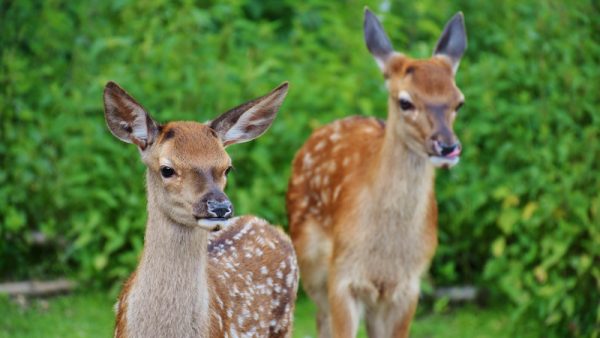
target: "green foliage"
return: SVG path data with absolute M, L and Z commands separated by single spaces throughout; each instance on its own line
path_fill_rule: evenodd
M 142 246 L 145 217 L 144 169 L 134 147 L 117 141 L 106 129 L 102 114 L 101 88 L 109 80 L 115 80 L 135 96 L 160 122 L 175 119 L 207 120 L 244 101 L 263 94 L 284 80 L 290 80 L 290 92 L 273 127 L 260 140 L 230 148 L 236 169 L 227 190 L 239 213 L 252 213 L 285 225 L 284 197 L 292 156 L 315 127 L 350 114 L 385 116 L 386 100 L 382 77 L 362 42 L 362 3 L 309 1 L 203 1 L 89 2 L 52 0 L 41 2 L 17 1 L 0 3 L 0 274 L 5 280 L 68 273 L 91 285 L 118 285 L 134 267 Z M 437 181 L 440 210 L 440 246 L 430 274 L 434 284 L 474 283 L 517 305 L 516 318 L 525 313 L 533 315 L 557 335 L 589 335 L 600 326 L 600 161 L 600 118 L 597 112 L 600 104 L 600 11 L 596 2 L 526 1 L 486 2 L 467 0 L 445 3 L 427 0 L 416 2 L 392 2 L 383 22 L 396 47 L 411 56 L 428 57 L 445 21 L 458 9 L 465 13 L 470 45 L 456 78 L 468 101 L 457 120 L 456 131 L 466 149 L 460 165 L 451 171 L 440 171 Z M 36 238 L 41 235 L 48 240 L 42 246 Z M 368 4 L 378 13 L 378 2 Z

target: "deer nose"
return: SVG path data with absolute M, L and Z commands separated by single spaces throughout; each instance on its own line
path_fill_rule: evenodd
M 222 218 L 228 218 L 232 216 L 233 211 L 231 202 L 228 200 L 224 200 L 220 201 L 216 200 L 209 200 L 205 203 L 207 203 L 207 209 L 208 213 L 211 217 Z
M 436 147 L 440 155 L 445 157 L 448 156 L 456 156 L 460 155 L 461 151 L 461 144 L 458 142 L 451 145 L 448 145 L 442 142 L 436 141 Z

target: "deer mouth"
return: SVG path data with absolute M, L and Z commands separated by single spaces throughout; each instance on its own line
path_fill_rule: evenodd
M 454 166 L 459 162 L 460 158 L 461 157 L 457 155 L 455 156 L 430 156 L 429 159 L 434 166 L 440 168 L 446 168 L 446 169 L 450 168 Z
M 462 148 L 458 145 L 459 146 L 449 147 L 452 149 L 446 150 L 437 144 L 434 144 L 434 154 L 430 154 L 429 158 L 431 162 L 435 167 L 448 169 L 454 166 L 459 163 Z
M 231 220 L 230 218 L 219 217 L 215 217 L 213 218 L 201 218 L 197 219 L 197 226 L 207 231 L 215 232 L 227 227 L 230 224 Z

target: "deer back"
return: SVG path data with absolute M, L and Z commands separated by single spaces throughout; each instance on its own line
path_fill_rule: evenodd
M 295 253 L 288 237 L 279 229 L 269 225 L 266 221 L 252 216 L 244 216 L 232 220 L 232 224 L 222 231 L 211 236 L 208 249 L 209 253 L 208 273 L 212 287 L 210 310 L 212 314 L 211 336 L 225 337 L 227 332 L 232 338 L 242 333 L 260 337 L 289 337 L 298 283 L 298 271 Z

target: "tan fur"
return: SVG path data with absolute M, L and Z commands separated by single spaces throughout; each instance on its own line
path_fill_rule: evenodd
M 431 141 L 432 134 L 441 127 L 452 129 L 455 108 L 463 98 L 455 83 L 451 65 L 445 58 L 437 56 L 427 60 L 413 60 L 397 53 L 387 61 L 384 70 L 389 92 L 388 117 L 385 123 L 374 118 L 351 117 L 336 121 L 315 131 L 295 156 L 287 197 L 287 206 L 292 239 L 297 253 L 305 290 L 318 305 L 317 323 L 320 337 L 351 337 L 356 335 L 361 311 L 365 313 L 370 337 L 406 337 L 417 304 L 420 278 L 429 265 L 437 245 L 437 210 L 434 188 L 434 168 L 429 159 L 434 150 Z M 408 113 L 398 107 L 398 98 L 402 91 L 409 92 L 416 109 Z M 433 106 L 443 106 L 445 114 L 442 120 L 433 119 L 428 109 Z M 457 141 L 452 132 L 450 141 Z
M 298 281 L 298 269 L 292 243 L 284 232 L 253 216 L 245 216 L 222 221 L 227 227 L 213 234 L 198 226 L 200 220 L 207 220 L 206 211 L 198 206 L 206 204 L 206 196 L 225 196 L 226 173 L 232 162 L 224 148 L 224 143 L 238 143 L 257 137 L 268 127 L 262 121 L 273 119 L 287 88 L 287 84 L 282 85 L 269 95 L 250 102 L 222 115 L 216 127 L 194 122 L 173 122 L 160 126 L 149 117 L 137 102 L 115 84 L 110 82 L 105 89 L 105 107 L 108 126 L 112 133 L 123 141 L 136 144 L 147 168 L 148 217 L 144 241 L 144 249 L 138 266 L 124 286 L 119 298 L 114 337 L 133 337 L 291 337 L 293 313 Z M 165 177 L 161 173 L 161 167 L 171 167 L 176 174 Z M 238 128 L 231 138 L 225 134 L 232 128 Z M 262 129 L 253 128 L 257 115 Z M 236 123 L 243 118 L 244 124 Z

